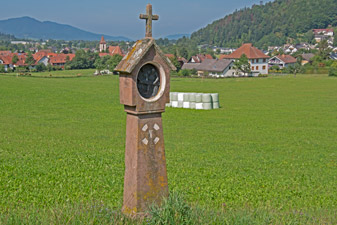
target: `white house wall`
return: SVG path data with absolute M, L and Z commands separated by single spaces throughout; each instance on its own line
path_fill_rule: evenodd
M 251 68 L 253 73 L 256 72 L 260 73 L 261 74 L 268 74 L 268 61 L 266 58 L 264 63 L 264 59 L 252 59 L 254 60 L 249 60 L 250 64 L 251 64 Z M 255 68 L 259 67 L 258 68 L 258 69 Z

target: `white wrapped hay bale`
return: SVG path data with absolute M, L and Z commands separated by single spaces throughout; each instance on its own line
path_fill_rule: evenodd
M 211 94 L 212 102 L 219 102 L 219 94 L 217 93 L 213 93 Z
M 207 93 L 206 94 L 202 94 L 202 103 L 212 103 L 212 98 L 211 94 Z
M 219 102 L 213 102 L 213 109 L 219 109 L 220 107 Z
M 187 93 L 183 93 L 183 102 L 189 102 L 189 95 L 191 94 Z
M 172 92 L 170 97 L 171 99 L 171 101 L 178 101 L 178 93 L 176 92 Z
M 183 102 L 183 108 L 190 108 L 190 102 Z
M 196 97 L 197 93 L 190 93 L 189 96 L 189 101 L 192 102 L 196 102 Z
M 213 105 L 213 109 L 217 109 L 220 108 L 219 101 L 219 94 L 217 93 L 213 93 L 211 94 Z
M 171 104 L 172 107 L 177 108 L 178 106 L 178 101 L 172 101 Z
M 214 104 L 210 103 L 202 103 L 203 105 L 203 109 L 205 110 L 209 110 L 213 109 L 213 106 L 212 105 Z
M 178 99 L 176 100 L 183 102 L 184 98 L 184 93 L 178 93 Z
M 180 108 L 183 108 L 183 101 L 178 101 L 178 106 L 176 107 Z
M 202 94 L 201 93 L 197 93 L 196 96 L 196 103 L 202 103 Z
M 205 109 L 203 107 L 203 103 L 196 103 L 196 109 L 203 110 L 201 109 Z
M 190 109 L 196 109 L 196 103 L 194 102 L 190 102 Z

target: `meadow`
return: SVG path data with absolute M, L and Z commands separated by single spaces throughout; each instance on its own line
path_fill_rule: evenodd
M 230 215 L 230 224 L 337 224 L 337 78 L 320 75 L 299 75 L 295 77 L 288 75 L 263 78 L 199 79 L 195 78 L 171 78 L 171 91 L 190 92 L 219 93 L 221 109 L 206 111 L 186 109 L 167 108 L 163 118 L 169 187 L 171 193 L 180 193 L 189 205 L 207 212 L 212 212 L 224 220 L 208 220 L 210 224 L 225 223 Z M 120 210 L 122 204 L 126 113 L 119 103 L 118 76 L 90 76 L 91 71 L 83 71 L 87 76 L 73 76 L 55 79 L 0 74 L 0 223 L 34 223 L 36 218 L 52 223 L 76 222 L 74 218 L 83 216 L 85 222 L 98 224 L 105 223 L 104 216 Z M 65 76 L 66 72 L 60 71 L 51 77 Z M 88 215 L 94 215 L 95 220 L 86 221 Z

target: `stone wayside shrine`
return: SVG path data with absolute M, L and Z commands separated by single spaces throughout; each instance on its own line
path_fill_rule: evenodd
M 163 197 L 168 197 L 168 188 L 162 119 L 161 115 L 165 110 L 165 105 L 170 102 L 169 96 L 170 90 L 170 70 L 176 69 L 170 61 L 163 53 L 152 37 L 152 20 L 157 20 L 160 18 L 156 15 L 152 15 L 152 6 L 148 3 L 146 15 L 141 14 L 140 19 L 146 19 L 146 37 L 136 42 L 132 48 L 115 69 L 119 73 L 120 103 L 124 104 L 124 108 L 127 114 L 126 125 L 125 169 L 124 186 L 123 212 L 127 214 L 133 215 L 141 213 L 151 204 L 160 204 Z

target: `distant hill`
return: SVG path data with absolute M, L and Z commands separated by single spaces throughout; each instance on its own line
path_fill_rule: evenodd
M 255 5 L 250 8 L 245 8 L 228 15 L 222 19 L 218 20 L 194 33 L 191 36 L 191 42 L 199 44 L 208 44 L 225 47 L 237 47 L 246 42 L 251 42 L 258 47 L 284 44 L 291 39 L 306 41 L 312 39 L 312 33 L 308 32 L 312 29 L 317 28 L 326 28 L 330 25 L 337 26 L 337 0 L 276 0 L 262 5 Z
M 23 17 L 19 18 L 15 18 L 6 20 L 0 20 L 0 32 L 14 35 L 18 38 L 36 39 L 40 39 L 69 40 L 88 40 L 86 41 L 100 40 L 102 35 L 103 34 L 97 34 L 79 29 L 75 27 L 68 25 L 60 24 L 53 22 L 48 21 L 42 22 L 30 17 Z M 128 41 L 131 39 L 121 36 L 114 36 L 104 35 L 105 40 L 118 41 Z
M 5 34 L 0 32 L 0 41 L 12 41 L 16 40 L 15 36 L 13 35 Z
M 186 37 L 188 38 L 192 35 L 190 34 L 175 34 L 173 35 L 169 35 L 164 38 L 166 38 L 170 40 L 177 40 L 181 38 Z

